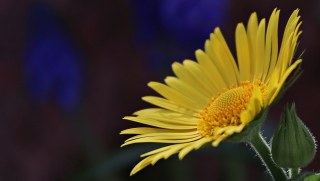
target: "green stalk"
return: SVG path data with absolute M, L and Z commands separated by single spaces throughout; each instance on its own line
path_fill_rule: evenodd
M 277 181 L 283 181 L 287 180 L 287 177 L 284 170 L 275 164 L 273 160 L 272 160 L 270 148 L 266 141 L 264 139 L 261 135 L 257 130 L 256 134 L 254 134 L 248 142 L 255 151 L 260 158 L 263 163 L 267 169 L 272 178 Z
M 292 168 L 289 170 L 290 176 L 291 179 L 298 175 L 300 171 L 300 169 L 298 168 Z

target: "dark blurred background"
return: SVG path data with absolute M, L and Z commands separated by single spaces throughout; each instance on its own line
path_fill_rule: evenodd
M 218 148 L 207 147 L 193 152 L 180 162 L 175 155 L 165 161 L 159 161 L 155 166 L 146 168 L 133 177 L 129 177 L 130 170 L 140 160 L 139 154 L 160 146 L 150 144 L 129 146 L 120 149 L 120 145 L 127 137 L 118 134 L 122 130 L 136 125 L 121 118 L 149 105 L 141 101 L 140 97 L 149 94 L 154 94 L 145 84 L 151 80 L 162 81 L 166 75 L 172 75 L 170 63 L 188 58 L 194 59 L 194 50 L 203 47 L 204 41 L 216 26 L 220 26 L 232 50 L 234 51 L 234 31 L 237 23 L 242 21 L 246 23 L 251 12 L 256 11 L 259 17 L 268 17 L 276 6 L 281 9 L 280 24 L 280 32 L 284 30 L 285 22 L 293 10 L 297 8 L 301 9 L 303 33 L 301 37 L 297 57 L 304 49 L 303 75 L 287 93 L 282 101 L 272 109 L 269 120 L 264 126 L 264 135 L 270 138 L 278 122 L 279 115 L 285 103 L 295 101 L 300 116 L 313 133 L 316 139 L 320 139 L 319 105 L 320 89 L 318 74 L 320 51 L 320 1 L 314 0 L 273 2 L 269 1 L 195 0 L 72 0 L 28 0 L 0 0 L 0 178 L 4 181 L 50 181 L 89 180 L 97 181 L 108 180 L 112 181 L 169 180 L 179 181 L 208 180 L 270 180 L 261 163 L 248 146 L 224 143 Z M 320 153 L 306 169 L 316 171 L 320 169 Z

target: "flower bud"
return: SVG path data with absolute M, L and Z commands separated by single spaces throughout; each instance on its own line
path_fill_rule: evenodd
M 312 135 L 308 129 L 303 123 L 296 113 L 295 106 L 293 103 L 292 107 L 286 106 L 284 113 L 283 112 L 280 119 L 280 123 L 273 136 L 272 141 L 271 150 L 273 159 L 276 164 L 284 168 L 299 168 L 307 165 L 314 159 L 316 150 L 316 146 L 315 141 Z
M 304 181 L 319 181 L 320 179 L 320 174 L 313 174 L 311 175 L 310 175 L 304 178 Z

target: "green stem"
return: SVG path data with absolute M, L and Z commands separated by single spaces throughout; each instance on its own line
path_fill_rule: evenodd
M 290 177 L 291 179 L 298 175 L 300 171 L 300 169 L 298 168 L 291 168 L 290 171 Z
M 272 159 L 271 157 L 271 153 L 270 148 L 267 143 L 261 135 L 260 132 L 256 131 L 258 132 L 249 140 L 249 144 L 250 144 L 266 167 L 269 173 L 272 177 L 274 180 L 279 181 L 287 180 L 287 177 L 283 169 L 276 165 Z

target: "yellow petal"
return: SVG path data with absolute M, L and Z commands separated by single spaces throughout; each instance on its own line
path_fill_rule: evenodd
M 203 72 L 209 77 L 209 81 L 211 81 L 207 83 L 211 83 L 214 86 L 216 91 L 220 91 L 221 89 L 229 87 L 227 83 L 219 72 L 218 68 L 212 63 L 212 59 L 211 61 L 210 58 L 206 53 L 201 50 L 197 50 L 195 54 L 196 54 L 196 57 Z M 209 44 L 207 40 L 206 46 L 210 46 L 207 44 Z
M 180 124 L 179 124 L 172 122 L 164 122 L 154 119 L 145 118 L 129 116 L 127 116 L 123 118 L 123 119 L 132 121 L 140 123 L 145 124 L 156 127 L 161 128 L 177 130 L 187 130 L 194 129 L 195 127 L 194 125 Z
M 259 25 L 257 33 L 256 44 L 256 52 L 257 50 L 256 57 L 256 66 L 255 71 L 256 69 L 255 75 L 255 79 L 261 80 L 263 73 L 266 73 L 264 72 L 265 54 L 265 19 L 262 19 Z
M 277 61 L 278 55 L 278 26 L 280 10 L 275 9 L 272 14 L 269 21 L 267 30 L 266 39 L 266 52 L 267 60 L 270 59 L 269 63 L 270 63 L 268 70 L 268 74 L 266 74 L 265 80 L 268 80 L 270 76 L 273 71 Z
M 159 108 L 151 108 L 147 109 L 144 109 L 134 113 L 134 114 L 139 116 L 141 118 L 147 118 L 156 120 L 162 122 L 172 123 L 184 125 L 189 125 L 196 126 L 200 119 L 198 117 L 194 117 L 182 114 Z
M 241 23 L 239 23 L 236 29 L 236 44 L 237 54 L 240 72 L 240 81 L 248 81 L 248 80 L 252 81 L 250 75 L 250 64 L 251 60 L 250 59 L 249 48 L 248 39 L 244 25 Z
M 207 97 L 211 97 L 211 95 L 200 83 L 183 65 L 177 62 L 176 62 L 172 64 L 172 67 L 173 71 L 178 78 L 182 81 L 198 90 L 201 94 Z
M 288 77 L 291 73 L 302 61 L 302 59 L 298 59 L 300 60 L 294 61 L 296 62 L 289 67 L 281 78 L 278 84 L 277 88 L 275 92 L 270 100 L 270 102 L 271 104 L 276 97 L 280 91 L 283 85 Z
M 212 97 L 207 97 L 200 93 L 196 88 L 192 87 L 181 80 L 175 77 L 168 76 L 170 77 L 166 77 L 165 82 L 168 85 L 178 91 L 182 94 L 195 100 L 196 100 L 199 105 L 203 108 L 211 98 Z
M 250 51 L 249 51 L 251 59 L 250 64 L 250 79 L 248 80 L 254 80 L 254 76 L 256 71 L 256 64 L 259 63 L 256 58 L 257 58 L 257 48 L 256 46 L 257 40 L 258 23 L 258 19 L 256 13 L 252 13 L 249 19 L 247 27 L 248 31 L 248 35 Z
M 192 110 L 200 110 L 202 107 L 202 105 L 197 103 L 197 101 L 186 96 L 168 86 L 167 86 L 164 84 L 156 82 L 149 82 L 148 85 L 150 87 L 164 97 L 178 105 L 179 105 Z
M 192 110 L 178 105 L 171 101 L 163 98 L 152 96 L 146 96 L 141 98 L 143 99 L 143 100 L 152 104 L 172 111 L 177 112 L 188 115 L 193 116 L 197 115 L 199 113 L 195 111 L 197 110 Z

